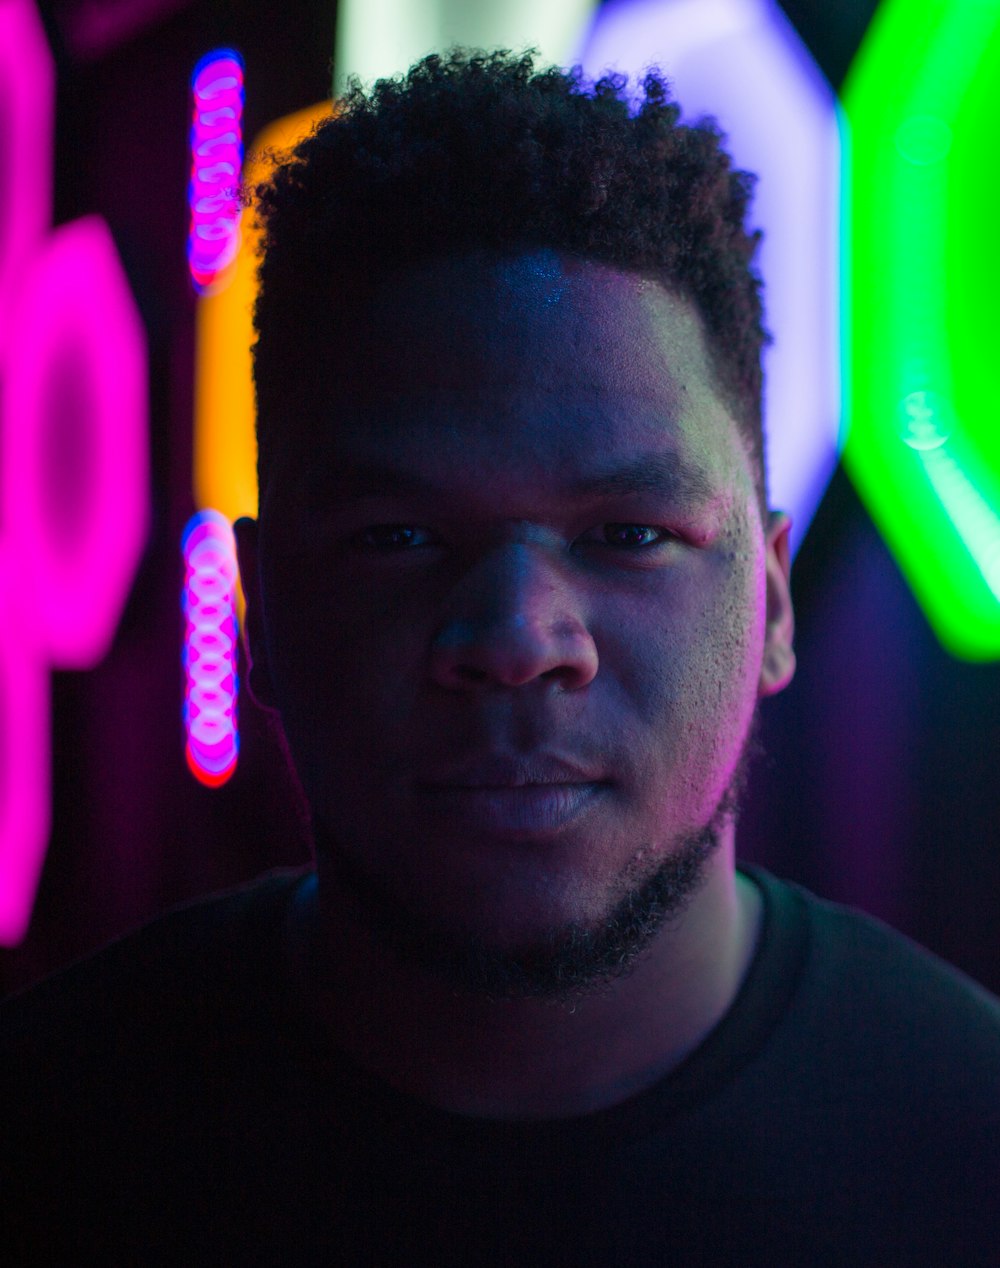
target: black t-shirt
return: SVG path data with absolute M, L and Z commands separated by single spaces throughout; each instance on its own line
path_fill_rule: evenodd
M 243 889 L 179 909 L 0 1008 L 3 1136 L 0 1142 L 0 1255 L 5 1263 L 437 1265 L 479 1266 L 826 1265 L 1000 1266 L 1000 1002 L 962 975 L 873 919 L 826 902 L 755 867 L 742 867 L 764 894 L 763 927 L 755 960 L 729 1013 L 686 1061 L 652 1088 L 615 1107 L 567 1120 L 498 1122 L 446 1113 L 387 1087 L 326 1044 L 302 1005 L 283 934 L 290 904 L 309 874 L 276 872 Z

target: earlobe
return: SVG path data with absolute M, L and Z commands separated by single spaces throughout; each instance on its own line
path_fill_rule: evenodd
M 785 513 L 771 511 L 765 535 L 767 603 L 764 652 L 759 685 L 759 697 L 772 695 L 784 689 L 793 677 L 796 663 L 793 646 L 794 620 L 790 588 L 790 549 L 789 544 L 791 520 Z
M 263 633 L 263 610 L 259 571 L 258 536 L 258 522 L 250 517 L 241 517 L 233 525 L 236 544 L 240 578 L 246 603 L 242 638 L 248 666 L 248 685 L 251 697 L 264 710 L 277 710 L 276 702 Z

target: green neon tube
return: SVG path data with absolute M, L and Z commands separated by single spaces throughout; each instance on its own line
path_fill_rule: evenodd
M 1000 0 L 886 0 L 878 10 L 844 86 L 844 104 L 850 131 L 846 170 L 844 305 L 845 407 L 844 464 L 940 640 L 953 655 L 973 661 L 1000 659 L 1000 447 L 995 380 L 1000 319 L 996 315 L 1000 268 L 992 219 L 1000 186 L 993 157 L 1000 116 Z

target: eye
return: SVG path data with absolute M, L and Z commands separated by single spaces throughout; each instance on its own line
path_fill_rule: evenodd
M 412 546 L 426 544 L 419 540 L 420 535 L 428 536 L 427 531 L 415 526 L 403 524 L 386 524 L 367 527 L 354 536 L 353 541 L 363 549 L 386 553 L 405 549 Z
M 605 523 L 594 531 L 603 534 L 605 539 L 603 544 L 624 549 L 650 549 L 677 540 L 675 535 L 666 529 L 650 525 L 622 523 Z
M 370 525 L 357 533 L 351 541 L 362 549 L 379 553 L 396 553 L 429 544 L 431 537 L 429 531 L 418 526 L 403 524 Z M 606 523 L 591 531 L 601 534 L 605 540 L 595 543 L 629 551 L 654 549 L 677 539 L 675 534 L 659 526 L 623 523 Z M 580 539 L 590 544 L 595 542 L 591 536 Z

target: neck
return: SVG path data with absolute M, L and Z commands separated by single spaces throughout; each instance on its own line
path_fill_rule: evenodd
M 375 939 L 347 898 L 324 880 L 322 892 L 313 884 L 295 910 L 290 936 L 310 1006 L 336 1046 L 396 1088 L 453 1113 L 492 1118 L 561 1118 L 611 1106 L 651 1086 L 683 1061 L 717 1025 L 734 1000 L 753 957 L 760 923 L 760 896 L 753 884 L 734 872 L 732 824 L 706 864 L 704 882 L 680 917 L 662 929 L 632 972 L 568 1006 L 535 999 L 493 1000 L 457 990 L 439 977 L 401 961 Z

